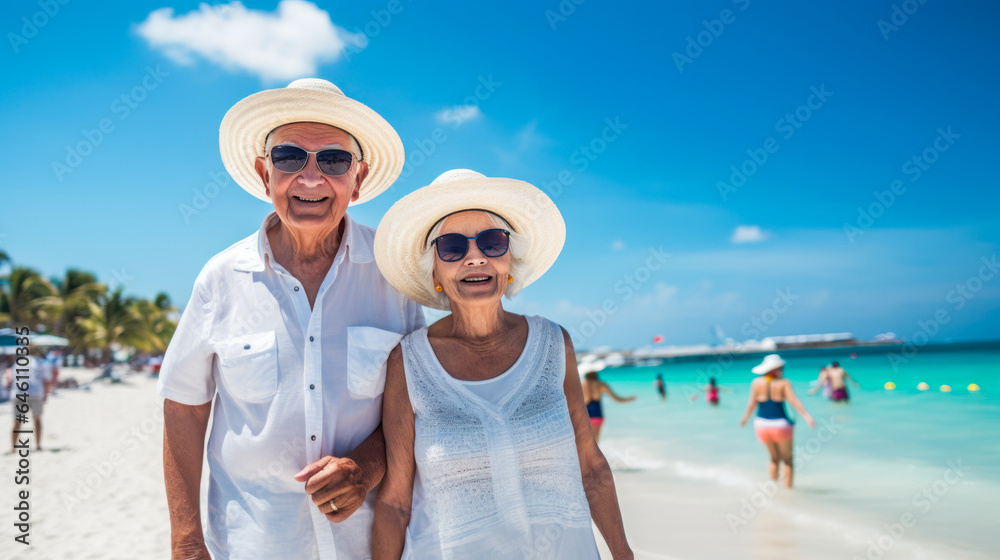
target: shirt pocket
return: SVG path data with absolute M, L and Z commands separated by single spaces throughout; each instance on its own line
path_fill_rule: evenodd
M 222 379 L 232 394 L 243 400 L 251 402 L 261 402 L 269 400 L 274 396 L 277 386 L 277 351 L 275 330 L 248 334 L 223 341 L 216 345 Z
M 372 399 L 381 395 L 384 390 L 386 371 L 386 363 L 389 355 L 403 336 L 395 332 L 374 327 L 358 326 L 347 328 L 348 342 L 348 390 L 357 397 Z

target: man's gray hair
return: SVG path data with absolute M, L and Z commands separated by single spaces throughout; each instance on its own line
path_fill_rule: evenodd
M 357 161 L 363 161 L 363 153 L 357 140 L 351 133 L 332 125 L 328 125 L 332 127 L 347 133 L 350 138 L 350 150 Z M 297 123 L 286 123 L 270 131 L 266 137 L 264 151 L 265 155 L 269 153 L 272 146 L 271 144 L 273 133 L 285 126 Z M 317 123 L 321 125 L 326 123 Z
M 516 232 L 504 218 L 490 212 L 485 212 L 494 227 L 510 231 L 509 247 L 508 251 L 511 257 L 510 261 L 509 274 L 513 278 L 513 282 L 507 285 L 505 293 L 508 299 L 514 297 L 524 286 L 525 275 L 523 258 L 530 252 L 530 239 Z M 445 219 L 441 219 L 432 228 L 427 237 L 427 245 L 419 261 L 424 283 L 430 287 L 434 296 L 441 307 L 449 308 L 450 303 L 448 297 L 442 292 L 434 291 L 433 269 L 436 250 L 431 242 L 439 236 Z M 505 278 L 497 281 L 506 282 Z

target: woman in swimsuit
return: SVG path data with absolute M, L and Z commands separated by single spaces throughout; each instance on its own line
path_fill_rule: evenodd
M 710 405 L 717 406 L 719 403 L 719 389 L 716 383 L 716 379 L 712 376 L 709 380 L 709 385 L 706 389 L 706 400 Z
M 607 394 L 617 402 L 623 403 L 635 400 L 635 396 L 624 398 L 619 396 L 612 391 L 609 386 L 598 378 L 597 372 L 591 371 L 586 374 L 583 383 L 583 389 L 587 411 L 589 416 L 595 439 L 599 441 L 599 435 L 604 421 L 601 403 L 601 399 L 602 395 Z
M 790 402 L 810 427 L 815 429 L 815 422 L 794 393 L 790 382 L 783 378 L 783 367 L 785 363 L 776 353 L 765 357 L 762 363 L 751 370 L 760 377 L 751 383 L 751 392 L 745 413 L 739 424 L 744 426 L 756 407 L 757 415 L 753 422 L 757 437 L 766 446 L 771 458 L 769 473 L 772 480 L 778 481 L 779 462 L 785 464 L 785 483 L 787 488 L 792 488 L 793 480 L 793 425 L 786 413 L 784 401 Z
M 667 397 L 667 392 L 665 383 L 663 379 L 662 374 L 657 374 L 656 378 L 654 381 L 654 386 L 656 390 L 660 396 L 661 400 L 666 401 Z

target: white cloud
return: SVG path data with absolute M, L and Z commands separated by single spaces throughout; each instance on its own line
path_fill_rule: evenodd
M 457 127 L 468 121 L 478 118 L 482 115 L 481 111 L 477 105 L 463 105 L 443 109 L 435 113 L 435 120 L 442 125 L 450 125 Z
M 762 230 L 759 226 L 755 225 L 745 226 L 740 224 L 734 231 L 731 238 L 731 243 L 751 243 L 763 241 L 770 237 L 770 232 Z
M 553 140 L 542 133 L 538 131 L 538 124 L 537 120 L 533 120 L 518 131 L 515 137 L 517 142 L 515 149 L 518 154 L 545 147 L 553 144 Z
M 358 48 L 366 44 L 364 34 L 353 34 L 332 23 L 329 14 L 312 3 L 302 0 L 282 0 L 274 13 L 248 9 L 239 2 L 213 6 L 203 3 L 198 10 L 175 16 L 173 8 L 163 8 L 152 11 L 136 30 L 152 47 L 162 51 L 178 64 L 191 65 L 199 56 L 232 71 L 243 71 L 256 75 L 264 82 L 283 81 L 315 76 L 320 63 L 338 60 L 348 45 Z
M 625 248 L 625 244 L 621 239 L 617 239 L 611 244 L 611 248 L 616 251 L 620 251 L 624 249 Z
M 518 131 L 514 136 L 514 144 L 496 148 L 500 160 L 504 165 L 513 166 L 523 166 L 525 157 L 532 155 L 553 144 L 553 140 L 538 130 L 538 120 L 532 120 Z

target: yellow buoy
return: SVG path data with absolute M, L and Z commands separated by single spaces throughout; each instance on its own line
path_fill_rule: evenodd
M 929 385 L 925 382 L 920 382 L 917 386 L 918 390 L 922 391 L 926 391 L 929 389 Z
M 884 384 L 884 388 L 887 390 L 893 390 L 896 388 L 896 384 L 890 381 Z
M 979 385 L 972 383 L 973 384 L 969 384 L 967 388 L 969 392 L 979 391 L 980 389 Z
M 948 385 L 941 385 L 940 387 L 940 391 L 945 392 L 951 392 L 952 388 Z

